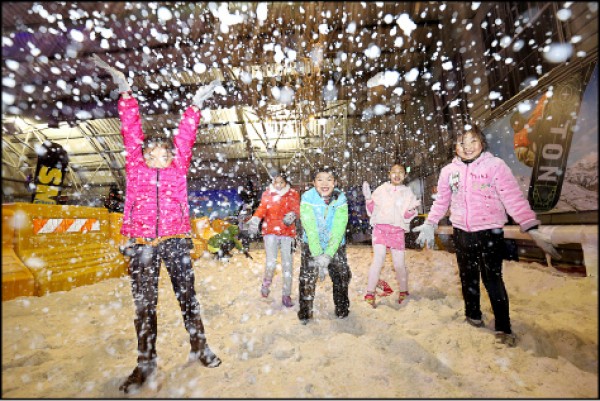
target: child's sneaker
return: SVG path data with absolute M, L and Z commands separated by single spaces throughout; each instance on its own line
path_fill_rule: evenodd
M 394 291 L 393 290 L 386 281 L 383 280 L 379 280 L 376 287 L 377 288 L 383 291 L 383 292 L 378 294 L 378 295 L 383 297 L 391 295 Z
M 261 294 L 263 298 L 267 298 L 270 293 L 270 289 L 271 281 L 266 279 L 264 279 L 262 285 L 261 290 Z
M 399 295 L 398 300 L 398 304 L 402 304 L 403 301 L 410 295 L 408 291 L 402 291 L 397 295 Z
M 364 299 L 368 304 L 374 308 L 376 307 L 375 298 L 375 294 L 370 292 L 367 292 L 367 293 L 364 298 Z
M 466 322 L 475 327 L 483 327 L 484 325 L 483 320 L 481 319 L 475 319 L 468 317 L 466 317 Z
M 282 303 L 285 307 L 289 308 L 294 306 L 294 304 L 292 301 L 290 296 L 282 296 Z

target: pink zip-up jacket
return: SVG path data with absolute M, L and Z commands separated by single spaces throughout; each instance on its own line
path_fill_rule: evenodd
M 366 201 L 366 205 L 367 213 L 370 217 L 370 223 L 373 227 L 379 224 L 392 225 L 397 227 L 401 227 L 404 231 L 409 231 L 410 225 L 410 221 L 415 217 L 417 213 L 415 209 L 420 205 L 420 201 L 418 201 L 410 188 L 404 185 L 395 186 L 388 181 L 376 188 L 372 194 L 370 199 Z
M 483 152 L 477 159 L 470 163 L 464 163 L 459 157 L 455 157 L 451 163 L 442 168 L 438 181 L 438 192 L 427 218 L 427 222 L 436 225 L 450 207 L 450 219 L 452 226 L 468 232 L 473 232 L 490 229 L 502 228 L 508 221 L 507 212 L 519 226 L 522 232 L 540 223 L 528 202 L 524 197 L 516 179 L 507 164 L 501 159 L 488 152 Z
M 187 234 L 191 232 L 186 175 L 191 161 L 192 151 L 201 114 L 191 107 L 187 108 L 179 124 L 178 133 L 172 138 L 175 149 L 174 158 L 170 166 L 162 169 L 151 168 L 147 166 L 143 158 L 142 145 L 144 137 L 137 99 L 131 97 L 126 99 L 121 97 L 118 103 L 122 134 L 126 153 L 126 170 L 127 182 L 123 221 L 121 233 L 128 237 L 155 238 L 180 234 Z

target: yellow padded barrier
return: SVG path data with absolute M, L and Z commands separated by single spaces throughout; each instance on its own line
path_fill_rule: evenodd
M 194 246 L 194 249 L 190 252 L 193 259 L 196 259 L 201 257 L 207 248 L 208 239 L 212 236 L 216 234 L 210 225 L 210 221 L 208 217 L 202 217 L 191 220 L 192 232 L 192 238 Z
M 203 239 L 207 241 L 213 236 L 219 233 L 215 231 L 211 225 L 208 217 L 200 217 L 202 218 L 192 219 L 192 227 L 193 233 L 195 238 L 199 238 Z
M 10 300 L 22 296 L 31 296 L 35 295 L 35 284 L 34 277 L 30 270 L 21 262 L 14 250 L 15 230 L 16 222 L 14 218 L 14 205 L 2 205 L 2 301 Z
M 20 226 L 15 232 L 15 251 L 25 266 L 29 268 L 35 279 L 36 295 L 42 295 L 56 291 L 64 291 L 82 285 L 92 284 L 107 278 L 123 276 L 127 271 L 127 263 L 118 250 L 118 245 L 111 236 L 110 217 L 107 209 L 81 206 L 72 206 L 29 204 L 15 204 L 15 215 L 19 214 Z
M 109 213 L 109 219 L 110 235 L 111 245 L 117 247 L 121 244 L 125 244 L 127 242 L 128 238 L 120 233 L 121 228 L 123 223 L 123 213 Z
M 211 224 L 211 225 L 213 229 L 216 233 L 220 233 L 222 232 L 231 224 L 223 220 L 219 219 L 215 219 Z

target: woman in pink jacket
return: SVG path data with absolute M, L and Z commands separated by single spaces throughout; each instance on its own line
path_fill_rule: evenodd
M 199 361 L 206 367 L 217 367 L 222 362 L 208 347 L 194 286 L 195 279 L 190 257 L 191 241 L 186 176 L 189 168 L 203 101 L 212 95 L 217 82 L 200 88 L 194 97 L 192 106 L 187 108 L 172 140 L 164 138 L 144 138 L 137 100 L 131 96 L 129 85 L 124 75 L 95 56 L 95 61 L 98 66 L 108 71 L 119 86 L 120 97 L 118 107 L 126 156 L 126 169 L 127 183 L 123 222 L 121 233 L 130 238 L 124 253 L 130 257 L 129 270 L 136 313 L 135 324 L 138 346 L 137 367 L 119 388 L 126 393 L 134 386 L 142 385 L 156 370 L 157 305 L 160 264 L 164 262 L 183 315 L 185 327 L 189 334 L 191 346 L 190 359 Z
M 385 261 L 387 248 L 390 248 L 393 264 L 396 271 L 396 277 L 400 289 L 397 303 L 401 303 L 409 295 L 408 288 L 408 275 L 405 263 L 405 231 L 410 230 L 409 223 L 417 214 L 416 208 L 420 203 L 416 198 L 411 189 L 403 184 L 406 172 L 404 166 L 395 163 L 389 172 L 390 180 L 381 185 L 371 194 L 368 182 L 363 182 L 363 195 L 365 196 L 367 213 L 370 217 L 370 223 L 373 227 L 372 238 L 372 245 L 374 254 L 368 277 L 367 291 L 364 298 L 372 307 L 376 307 L 375 292 L 376 286 L 383 286 L 385 296 L 393 292 L 386 283 L 379 279 L 380 273 Z
M 557 258 L 561 258 L 552 245 L 549 238 L 538 230 L 540 222 L 530 207 L 510 169 L 504 161 L 487 152 L 487 143 L 484 135 L 476 126 L 472 126 L 469 130 L 457 136 L 456 151 L 457 155 L 450 164 L 443 167 L 439 175 L 437 196 L 423 225 L 414 228 L 413 231 L 420 233 L 416 241 L 422 245 L 433 246 L 435 229 L 439 221 L 450 207 L 450 220 L 454 229 L 453 236 L 460 276 L 465 307 L 466 322 L 478 328 L 484 326 L 480 304 L 480 275 L 489 296 L 495 319 L 496 338 L 498 342 L 511 346 L 516 345 L 516 337 L 512 332 L 509 314 L 509 300 L 502 276 L 502 266 L 504 243 L 503 227 L 507 222 L 507 212 L 519 226 L 522 232 L 528 232 L 539 247 Z

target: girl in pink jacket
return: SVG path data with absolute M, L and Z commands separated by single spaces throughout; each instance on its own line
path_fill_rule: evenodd
M 466 322 L 474 326 L 481 328 L 484 324 L 480 307 L 480 275 L 487 291 L 495 318 L 495 326 L 497 341 L 510 346 L 516 345 L 516 336 L 512 333 L 509 314 L 509 300 L 502 276 L 502 264 L 504 248 L 504 238 L 503 227 L 508 222 L 507 213 L 519 224 L 522 232 L 528 232 L 540 248 L 557 258 L 561 258 L 552 245 L 549 238 L 537 230 L 540 223 L 524 196 L 510 169 L 503 160 L 486 151 L 487 143 L 484 135 L 475 125 L 471 129 L 457 137 L 456 150 L 457 155 L 450 164 L 443 167 L 439 175 L 437 196 L 424 224 L 412 230 L 420 233 L 416 241 L 422 245 L 432 246 L 434 241 L 434 229 L 450 207 L 450 220 L 454 229 L 453 236 L 460 276 L 465 307 Z
M 384 290 L 384 295 L 388 295 L 393 291 L 383 280 L 379 280 L 380 273 L 385 261 L 386 251 L 390 248 L 393 263 L 396 273 L 396 278 L 400 288 L 398 300 L 399 305 L 409 295 L 408 288 L 408 275 L 405 263 L 405 232 L 410 229 L 409 225 L 411 220 L 417 215 L 416 209 L 420 203 L 416 198 L 411 189 L 403 184 L 406 172 L 402 165 L 394 164 L 389 172 L 390 181 L 381 185 L 371 194 L 369 184 L 365 181 L 363 185 L 363 193 L 365 197 L 367 213 L 370 217 L 370 223 L 373 227 L 372 238 L 372 243 L 374 255 L 369 274 L 365 301 L 375 308 L 375 290 L 377 286 L 382 286 Z
M 138 345 L 137 366 L 120 388 L 126 394 L 132 387 L 143 385 L 156 370 L 157 306 L 160 265 L 164 262 L 183 315 L 185 327 L 189 334 L 191 347 L 190 360 L 199 361 L 206 367 L 217 367 L 222 361 L 212 352 L 207 343 L 194 286 L 195 279 L 189 252 L 192 246 L 188 204 L 186 176 L 189 168 L 203 101 L 212 95 L 217 82 L 200 88 L 194 97 L 192 106 L 188 107 L 172 140 L 168 138 L 144 138 L 137 100 L 131 96 L 129 85 L 124 75 L 95 56 L 96 64 L 107 71 L 119 86 L 120 97 L 118 107 L 125 150 L 127 183 L 123 222 L 121 233 L 130 238 L 124 252 L 129 258 L 129 272 L 136 313 L 135 324 Z

